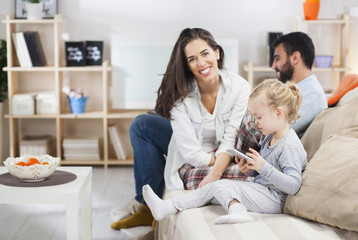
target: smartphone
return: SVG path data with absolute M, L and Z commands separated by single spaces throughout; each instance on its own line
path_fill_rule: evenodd
M 254 161 L 253 159 L 237 150 L 233 148 L 229 148 L 231 149 L 227 149 L 226 151 L 235 156 L 238 156 L 239 159 L 244 158 L 245 160 L 249 160 Z

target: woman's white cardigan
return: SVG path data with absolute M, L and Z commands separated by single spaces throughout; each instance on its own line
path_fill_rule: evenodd
M 194 91 L 180 103 L 175 106 L 171 111 L 171 124 L 173 132 L 169 145 L 164 174 L 165 183 L 167 190 L 184 189 L 183 183 L 179 176 L 178 170 L 183 164 L 188 163 L 195 167 L 205 167 L 209 165 L 212 154 L 205 152 L 202 148 L 203 133 L 202 122 L 203 118 L 206 113 L 206 110 L 201 101 L 200 93 L 197 84 Z M 250 88 L 248 82 L 239 75 L 223 70 L 219 70 L 219 74 L 221 78 L 220 87 L 216 101 L 215 110 L 213 114 L 215 114 L 216 138 L 216 142 L 220 144 L 218 149 L 215 154 L 216 156 L 222 152 L 226 152 L 226 149 L 234 147 L 235 138 L 243 117 L 246 111 L 250 92 Z

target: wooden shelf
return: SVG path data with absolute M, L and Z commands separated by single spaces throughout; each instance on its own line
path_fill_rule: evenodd
M 8 119 L 12 118 L 13 119 L 55 119 L 59 116 L 56 114 L 42 114 L 26 115 L 11 115 L 7 114 L 7 115 L 3 116 Z
M 103 160 L 61 160 L 60 163 L 60 165 L 91 165 L 104 165 L 105 163 L 105 161 Z
M 58 115 L 59 118 L 64 119 L 103 119 L 105 116 L 104 112 L 100 111 L 86 111 L 85 113 L 77 114 L 69 113 L 65 113 Z
M 21 66 L 6 67 L 2 70 L 6 71 L 25 72 L 51 72 L 55 71 L 68 72 L 97 72 L 110 71 L 112 70 L 110 66 L 106 66 L 107 63 L 108 65 L 108 61 L 103 64 L 104 65 L 98 66 L 93 66 L 73 67 L 57 67 L 53 66 L 35 67 L 19 67 Z
M 103 164 L 112 165 L 122 165 L 131 166 L 135 163 L 134 162 L 133 158 L 127 158 L 126 160 L 112 159 L 106 160 L 108 161 L 102 160 L 94 160 L 90 161 L 82 160 L 61 160 L 60 165 L 105 165 Z
M 8 19 L 2 20 L 2 23 L 15 24 L 48 24 L 61 23 L 65 20 L 62 19 L 62 15 L 58 14 L 52 19 L 31 20 L 23 19 L 16 19 L 15 20 L 14 15 L 8 15 L 7 18 Z
M 21 132 L 22 124 L 30 124 L 30 122 L 23 122 L 18 120 L 25 119 L 43 119 L 51 121 L 55 126 L 55 133 L 52 133 L 56 150 L 56 156 L 62 158 L 64 154 L 62 148 L 62 139 L 66 136 L 70 136 L 64 126 L 73 119 L 80 122 L 86 119 L 93 119 L 97 122 L 85 121 L 91 128 L 94 123 L 97 133 L 100 137 L 100 147 L 102 159 L 97 161 L 73 160 L 62 160 L 60 165 L 100 165 L 106 167 L 110 165 L 133 165 L 133 157 L 129 157 L 125 160 L 115 160 L 109 153 L 109 146 L 110 144 L 108 132 L 109 119 L 130 120 L 141 114 L 149 110 L 109 110 L 109 95 L 108 86 L 110 77 L 109 72 L 113 71 L 108 61 L 103 61 L 102 65 L 96 66 L 85 66 L 73 67 L 61 66 L 61 46 L 63 43 L 61 37 L 61 25 L 63 20 L 61 15 L 57 15 L 52 19 L 47 19 L 32 21 L 24 19 L 14 19 L 13 14 L 3 21 L 7 26 L 6 35 L 8 44 L 7 49 L 7 67 L 4 68 L 8 75 L 8 92 L 9 114 L 5 116 L 9 121 L 9 133 L 10 157 L 18 156 L 19 152 L 19 142 Z M 54 40 L 52 49 L 43 49 L 46 51 L 53 51 L 53 61 L 53 65 L 38 67 L 20 67 L 16 61 L 16 54 L 12 39 L 12 33 L 16 31 L 16 24 L 34 24 L 31 27 L 32 31 L 43 31 L 46 35 L 49 28 L 43 28 L 35 24 L 50 24 L 53 28 L 53 38 Z M 88 110 L 82 114 L 74 114 L 70 112 L 64 112 L 64 102 L 62 90 L 64 80 L 64 76 L 66 72 L 76 73 L 76 78 L 83 73 L 94 73 L 94 79 L 101 84 L 101 92 L 97 93 L 102 103 L 100 107 L 96 106 L 96 110 Z M 16 94 L 36 91 L 36 89 L 41 89 L 42 86 L 32 87 L 29 82 L 33 81 L 34 74 L 27 74 L 32 72 L 37 73 L 45 72 L 54 74 L 47 76 L 38 74 L 40 80 L 35 80 L 41 84 L 44 79 L 53 81 L 53 92 L 55 93 L 57 109 L 56 114 L 13 115 L 12 114 L 12 97 Z M 20 88 L 18 85 L 25 84 Z M 102 124 L 97 124 L 99 120 Z M 88 80 L 85 78 L 80 81 Z M 43 45 L 48 47 L 48 44 Z
M 124 110 L 113 112 L 111 112 L 107 114 L 107 118 L 114 119 L 133 119 L 137 116 L 141 114 L 147 113 L 149 109 L 145 110 Z
M 336 24 L 340 25 L 348 23 L 347 22 L 344 18 L 342 19 L 323 19 L 311 20 L 307 20 L 303 19 L 300 17 L 296 17 L 296 22 L 299 22 L 309 24 Z
M 99 66 L 90 66 L 72 67 L 59 67 L 58 70 L 64 72 L 97 72 L 110 71 L 113 69 L 109 66 L 108 65 L 108 61 L 105 61 L 103 65 Z
M 252 69 L 250 69 L 250 64 L 248 64 L 244 66 L 244 71 L 248 71 L 263 72 L 275 72 L 275 70 L 270 67 L 264 66 L 256 66 L 252 65 Z M 313 67 L 312 70 L 314 72 L 343 72 L 347 70 L 343 67 L 333 66 L 329 68 L 321 68 Z
M 25 67 L 15 66 L 13 67 L 6 67 L 2 70 L 6 71 L 23 72 L 52 72 L 56 70 L 57 69 L 53 66 L 35 67 Z

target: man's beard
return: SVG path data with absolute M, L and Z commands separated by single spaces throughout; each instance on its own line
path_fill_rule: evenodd
M 284 83 L 285 83 L 290 80 L 291 80 L 294 72 L 294 68 L 293 67 L 290 63 L 289 61 L 285 61 L 287 62 L 282 66 L 282 70 L 279 70 L 279 80 Z

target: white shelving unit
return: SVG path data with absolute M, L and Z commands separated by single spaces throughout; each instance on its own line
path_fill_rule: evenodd
M 302 28 L 303 25 L 320 25 L 324 26 L 333 25 L 339 25 L 339 45 L 340 47 L 338 56 L 334 56 L 334 58 L 338 58 L 338 63 L 329 68 L 319 68 L 313 67 L 312 70 L 315 73 L 319 73 L 323 72 L 330 73 L 336 73 L 335 83 L 332 83 L 332 90 L 333 92 L 344 75 L 348 74 L 349 70 L 348 65 L 349 28 L 350 20 L 348 15 L 343 15 L 341 18 L 335 19 L 304 20 L 299 17 L 296 17 L 295 22 L 295 26 L 297 31 L 303 31 Z M 247 79 L 251 87 L 252 88 L 259 84 L 255 78 L 255 73 L 260 73 L 269 77 L 275 76 L 274 70 L 268 66 L 253 66 L 252 62 L 248 62 L 244 67 L 244 69 L 247 73 Z M 319 43 L 314 42 L 315 46 L 318 46 Z
M 10 137 L 9 141 L 10 149 L 10 156 L 15 157 L 19 155 L 19 125 L 23 123 L 19 120 L 42 120 L 54 122 L 55 128 L 55 143 L 56 155 L 62 159 L 62 139 L 67 135 L 64 125 L 68 125 L 67 121 L 80 121 L 93 120 L 101 122 L 101 132 L 100 136 L 101 140 L 101 160 L 94 161 L 76 160 L 62 160 L 61 165 L 102 165 L 107 168 L 110 165 L 133 165 L 133 157 L 129 156 L 126 160 L 118 160 L 110 157 L 109 148 L 108 125 L 114 121 L 130 121 L 138 115 L 146 112 L 148 110 L 122 110 L 114 111 L 109 109 L 109 92 L 108 90 L 111 68 L 107 60 L 100 66 L 69 67 L 61 66 L 61 53 L 63 44 L 60 37 L 62 24 L 63 20 L 61 15 L 57 15 L 52 19 L 46 19 L 33 21 L 16 19 L 11 15 L 3 21 L 6 25 L 8 64 L 4 69 L 8 74 L 8 84 L 9 114 L 5 116 L 9 121 L 9 131 Z M 33 79 L 27 78 L 27 74 L 35 74 L 40 75 L 44 73 L 51 76 L 54 81 L 52 90 L 55 92 L 57 104 L 57 114 L 12 115 L 12 97 L 20 91 L 20 81 L 30 81 Z M 25 25 L 33 31 L 45 31 L 42 26 L 52 26 L 53 32 L 53 53 L 47 55 L 53 55 L 53 59 L 49 59 L 50 65 L 42 67 L 32 67 L 28 68 L 20 67 L 16 60 L 16 54 L 12 39 L 12 33 L 17 31 L 18 25 Z M 95 75 L 97 80 L 101 82 L 101 100 L 101 110 L 89 110 L 82 114 L 73 114 L 66 109 L 64 98 L 62 91 L 64 77 L 64 73 L 87 74 Z M 44 48 L 45 52 L 51 50 L 48 48 Z M 23 92 L 23 87 L 20 92 Z M 49 34 L 47 32 L 42 34 Z

